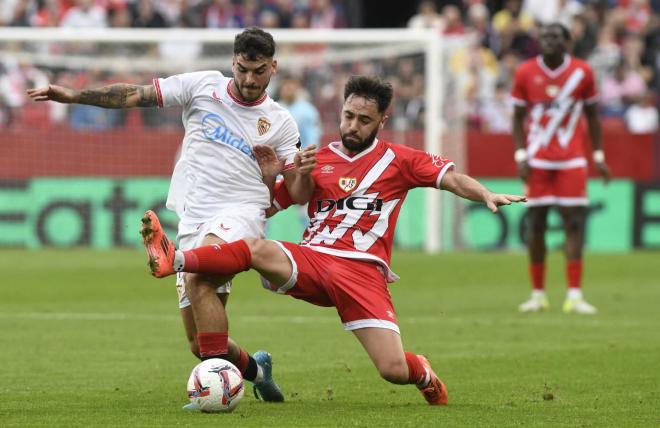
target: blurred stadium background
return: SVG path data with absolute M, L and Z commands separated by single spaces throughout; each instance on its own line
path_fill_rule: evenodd
M 515 193 L 523 190 L 515 175 L 510 134 L 511 103 L 508 98 L 513 72 L 520 62 L 538 53 L 536 35 L 540 24 L 558 20 L 571 29 L 574 55 L 588 60 L 598 75 L 604 131 L 604 148 L 616 179 L 606 188 L 597 181 L 590 182 L 591 204 L 587 247 L 594 250 L 617 251 L 660 246 L 660 143 L 658 139 L 658 95 L 660 59 L 660 3 L 656 0 L 539 0 L 402 2 L 301 0 L 7 0 L 0 2 L 0 146 L 0 247 L 82 247 L 105 248 L 138 245 L 135 220 L 144 209 L 155 208 L 162 212 L 168 181 L 182 134 L 179 111 L 147 109 L 126 111 L 30 102 L 25 95 L 26 88 L 55 83 L 79 88 L 121 81 L 148 84 L 152 78 L 201 69 L 217 69 L 230 74 L 232 36 L 239 27 L 257 25 L 275 30 L 281 73 L 272 80 L 270 94 L 278 100 L 286 76 L 300 80 L 303 97 L 319 112 L 318 131 L 324 145 L 336 137 L 342 85 L 350 73 L 377 73 L 393 82 L 396 91 L 391 120 L 382 136 L 404 144 L 439 151 L 457 162 L 459 169 L 482 179 L 493 189 Z M 397 231 L 397 245 L 402 248 L 523 249 L 524 209 L 514 208 L 492 218 L 479 206 L 459 203 L 447 197 L 439 209 L 436 195 L 421 191 L 410 194 Z M 297 241 L 302 225 L 293 211 L 271 221 L 269 236 Z M 426 29 L 416 41 L 382 27 Z M 561 231 L 549 237 L 553 246 L 562 244 Z M 438 41 L 435 49 L 430 49 L 427 40 Z M 164 215 L 172 228 L 176 219 Z M 371 28 L 361 37 L 359 29 Z
M 564 291 L 563 256 L 556 250 L 550 256 L 548 280 L 552 311 L 531 318 L 514 310 L 528 291 L 524 247 L 525 207 L 508 207 L 495 217 L 483 208 L 437 192 L 411 191 L 400 217 L 392 266 L 403 278 L 391 288 L 407 346 L 429 356 L 449 386 L 452 404 L 445 409 L 431 409 L 412 389 L 391 387 L 379 378 L 356 341 L 342 330 L 332 309 L 321 309 L 262 291 L 254 272 L 237 277 L 230 306 L 233 334 L 247 350 L 267 349 L 273 353 L 288 402 L 284 406 L 264 405 L 247 396 L 236 412 L 215 421 L 230 426 L 437 426 L 440 421 L 446 426 L 658 426 L 660 337 L 657 312 L 660 271 L 656 252 L 635 250 L 660 248 L 660 138 L 658 128 L 660 49 L 659 0 L 460 0 L 431 2 L 362 0 L 0 0 L 0 268 L 3 272 L 0 306 L 1 426 L 200 426 L 211 419 L 179 411 L 185 399 L 184 383 L 196 359 L 188 352 L 171 285 L 148 278 L 137 231 L 142 212 L 155 208 L 172 234 L 177 221 L 163 206 L 182 131 L 179 110 L 137 109 L 126 111 L 30 102 L 24 90 L 50 82 L 78 88 L 120 81 L 146 85 L 155 77 L 208 68 L 230 73 L 231 43 L 240 26 L 257 25 L 272 29 L 278 42 L 279 72 L 270 85 L 272 98 L 286 101 L 288 82 L 298 81 L 308 120 L 303 125 L 303 143 L 336 139 L 342 86 L 350 73 L 378 73 L 396 87 L 392 116 L 381 136 L 403 144 L 439 151 L 496 191 L 522 192 L 522 186 L 516 177 L 510 129 L 511 104 L 508 95 L 515 66 L 538 52 L 536 37 L 541 23 L 559 20 L 569 27 L 574 39 L 573 53 L 593 64 L 599 80 L 605 154 L 616 178 L 606 187 L 594 177 L 591 182 L 585 287 L 600 313 L 591 318 L 565 316 L 557 308 Z M 273 218 L 268 235 L 297 242 L 303 225 L 298 210 L 291 209 Z M 548 243 L 557 250 L 564 241 L 558 217 L 553 217 Z M 440 257 L 419 250 L 444 250 Z

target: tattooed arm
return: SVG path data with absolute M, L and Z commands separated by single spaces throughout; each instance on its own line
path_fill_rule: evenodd
M 157 101 L 156 88 L 152 85 L 137 85 L 122 83 L 118 83 L 93 89 L 76 90 L 55 85 L 51 85 L 43 88 L 29 89 L 27 92 L 28 96 L 36 101 L 46 101 L 50 100 L 62 103 L 71 103 L 92 105 L 107 108 L 153 107 L 158 105 Z

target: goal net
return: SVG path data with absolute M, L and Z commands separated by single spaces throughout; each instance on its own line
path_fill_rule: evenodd
M 51 83 L 79 89 L 119 82 L 148 85 L 153 78 L 192 71 L 214 69 L 230 76 L 234 30 L 206 30 L 188 29 L 148 30 L 120 29 L 114 30 L 4 29 L 0 29 L 0 116 L 2 155 L 0 159 L 0 247 L 87 246 L 98 248 L 138 245 L 135 223 L 145 209 L 157 209 L 170 233 L 175 230 L 176 218 L 163 207 L 170 177 L 182 137 L 181 112 L 176 109 L 147 109 L 109 110 L 88 106 L 33 102 L 26 97 L 25 89 Z M 445 155 L 456 162 L 460 170 L 465 170 L 464 108 L 459 72 L 447 66 L 448 60 L 466 45 L 463 39 L 444 39 L 434 31 L 388 30 L 272 30 L 277 46 L 278 72 L 271 81 L 269 93 L 277 101 L 283 76 L 290 75 L 301 81 L 305 96 L 319 112 L 318 130 L 321 146 L 337 139 L 343 86 L 351 74 L 375 74 L 391 82 L 395 89 L 391 116 L 380 138 Z M 396 245 L 407 248 L 423 248 L 430 252 L 452 246 L 462 208 L 431 189 L 418 189 L 410 194 L 402 211 L 396 234 Z M 300 211 L 293 209 L 274 217 L 268 228 L 269 237 L 298 241 L 304 224 Z

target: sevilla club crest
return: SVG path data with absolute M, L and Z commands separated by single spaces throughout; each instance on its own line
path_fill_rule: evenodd
M 338 183 L 340 188 L 346 192 L 348 192 L 352 190 L 356 187 L 357 183 L 357 179 L 354 177 L 340 177 L 340 178 Z
M 257 129 L 260 136 L 262 136 L 268 132 L 272 125 L 270 121 L 263 117 L 259 117 L 257 124 Z

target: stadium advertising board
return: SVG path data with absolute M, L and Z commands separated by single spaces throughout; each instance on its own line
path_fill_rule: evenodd
M 163 220 L 164 226 L 171 235 L 175 234 L 176 217 L 164 207 L 169 180 L 157 178 L 140 178 L 120 180 L 95 178 L 58 178 L 0 182 L 0 246 L 38 248 L 49 246 L 107 248 L 139 245 L 140 239 L 137 231 L 141 214 L 148 209 L 154 209 Z M 587 236 L 587 248 L 591 250 L 624 251 L 634 248 L 660 248 L 660 182 L 648 183 L 637 183 L 627 180 L 615 180 L 605 187 L 598 179 L 589 182 L 590 203 Z M 493 216 L 483 205 L 471 204 L 463 206 L 463 217 L 457 226 L 453 220 L 455 198 L 446 198 L 450 203 L 444 205 L 444 248 L 451 249 L 456 247 L 481 250 L 508 249 L 522 249 L 524 245 L 525 206 L 509 206 Z M 424 222 L 419 220 L 424 214 L 424 190 L 417 189 L 410 193 L 402 209 L 396 233 L 396 242 L 400 247 L 421 248 L 425 237 Z M 268 237 L 298 242 L 304 224 L 300 210 L 290 209 L 269 220 Z M 483 181 L 493 191 L 508 193 L 521 193 L 520 183 L 513 179 L 492 179 Z M 555 214 L 550 217 L 549 246 L 555 248 L 562 246 L 563 238 L 559 216 Z

